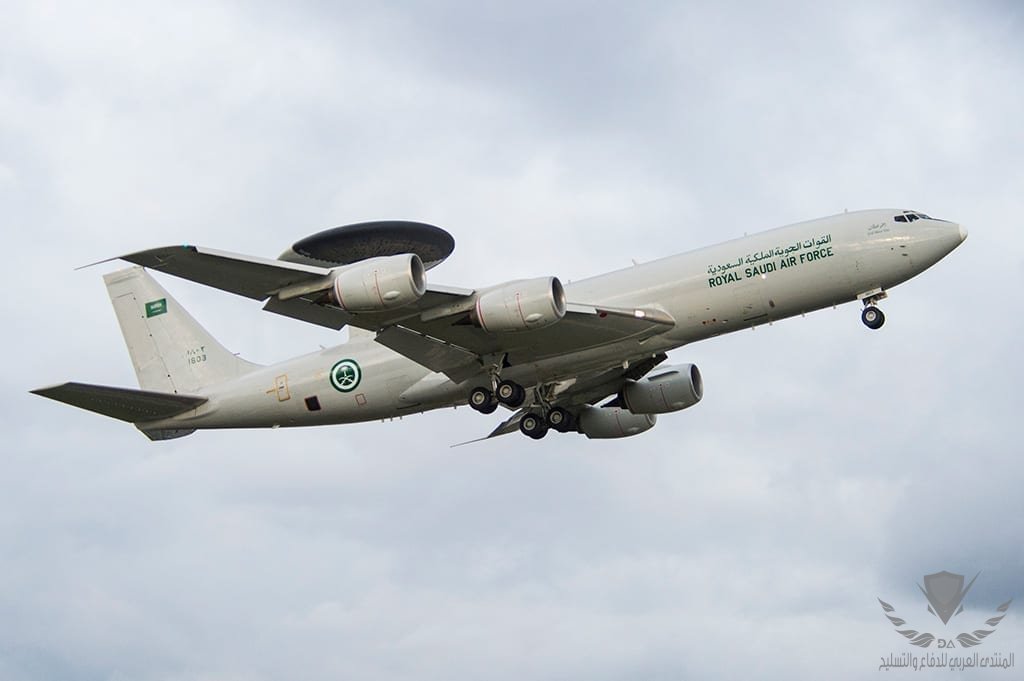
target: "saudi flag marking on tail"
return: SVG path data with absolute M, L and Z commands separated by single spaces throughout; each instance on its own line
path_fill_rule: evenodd
M 146 317 L 148 318 L 163 314 L 167 312 L 167 304 L 166 297 L 158 300 L 147 302 L 145 305 Z

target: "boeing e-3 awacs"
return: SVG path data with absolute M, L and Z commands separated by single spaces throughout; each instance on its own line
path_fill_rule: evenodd
M 703 339 L 859 299 L 863 324 L 875 330 L 885 321 L 877 305 L 892 287 L 930 268 L 967 238 L 962 226 L 914 211 L 882 209 L 851 212 L 786 226 L 563 285 L 554 275 L 471 289 L 428 284 L 424 273 L 451 254 L 455 242 L 446 231 L 423 223 L 395 221 L 364 223 L 327 230 L 297 242 L 276 260 L 183 245 L 146 250 L 120 257 L 136 265 L 104 277 L 141 389 L 67 383 L 32 392 L 131 423 L 153 440 L 177 438 L 199 429 L 309 426 L 386 419 L 464 403 L 487 415 L 501 406 L 513 412 L 488 437 L 517 430 L 537 440 L 553 430 L 601 438 L 632 436 L 652 428 L 657 415 L 689 408 L 703 398 L 703 380 L 694 364 L 663 366 L 667 351 Z M 266 367 L 247 362 L 221 346 L 143 268 L 160 271 L 264 302 L 264 310 L 335 329 L 350 326 L 349 342 Z

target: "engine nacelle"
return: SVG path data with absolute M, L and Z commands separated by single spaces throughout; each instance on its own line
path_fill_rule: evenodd
M 605 439 L 627 437 L 647 431 L 655 425 L 657 418 L 655 414 L 636 414 L 620 407 L 586 407 L 580 413 L 578 417 L 579 430 L 589 439 Z
M 542 277 L 532 279 L 513 281 L 481 294 L 476 301 L 475 316 L 480 325 L 485 331 L 492 332 L 522 331 L 542 328 L 553 324 L 562 319 L 566 311 L 566 302 L 564 290 L 559 280 L 555 277 Z
M 372 312 L 401 307 L 413 303 L 423 296 L 426 289 L 423 263 L 417 254 L 401 254 L 392 256 L 370 258 L 340 269 L 332 284 L 331 291 L 332 301 L 344 310 L 351 312 Z
M 695 364 L 685 364 L 657 369 L 649 376 L 637 381 L 628 381 L 620 393 L 621 401 L 633 413 L 655 414 L 673 412 L 692 406 L 701 400 L 703 393 L 703 383 L 701 375 Z

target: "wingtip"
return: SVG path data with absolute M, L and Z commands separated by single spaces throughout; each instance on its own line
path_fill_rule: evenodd
M 165 255 L 169 252 L 177 249 L 197 251 L 199 247 L 189 244 L 177 244 L 169 246 L 152 248 L 111 257 L 74 268 L 76 271 L 102 264 L 119 260 L 123 260 L 130 263 L 143 266 L 149 266 L 153 264 L 149 261 L 144 259 L 144 256 Z
M 81 266 L 75 267 L 73 271 L 77 271 L 89 268 L 93 266 L 110 262 L 121 259 L 121 256 L 115 256 Z

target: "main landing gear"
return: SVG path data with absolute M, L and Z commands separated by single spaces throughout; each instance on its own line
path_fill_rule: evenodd
M 474 388 L 470 393 L 469 404 L 475 410 L 485 414 L 493 413 L 500 403 L 514 409 L 524 405 L 526 398 L 526 390 L 520 385 L 512 381 L 504 380 L 498 383 L 494 392 L 487 388 L 482 386 Z
M 513 408 L 517 408 L 524 404 L 526 396 L 526 391 L 520 384 L 508 380 L 504 380 L 498 383 L 495 394 L 499 402 L 509 407 Z
M 549 427 L 561 433 L 569 432 L 576 427 L 576 418 L 571 412 L 561 407 L 556 406 L 549 409 L 546 415 L 546 420 Z
M 556 406 L 547 410 L 546 414 L 531 412 L 526 414 L 521 418 L 519 426 L 522 433 L 533 439 L 542 439 L 550 429 L 563 433 L 572 431 L 576 425 L 576 420 L 572 413 L 561 407 Z
M 520 418 L 519 427 L 522 433 L 533 439 L 542 439 L 550 429 L 559 432 L 570 432 L 576 428 L 577 422 L 573 413 L 561 407 L 550 406 L 544 389 L 535 389 L 535 410 L 525 414 Z M 527 390 L 517 383 L 505 379 L 496 383 L 494 391 L 482 386 L 476 387 L 471 391 L 468 402 L 473 409 L 484 414 L 492 414 L 501 403 L 515 410 L 526 403 Z
M 484 414 L 491 414 L 498 408 L 499 404 L 498 400 L 489 389 L 482 387 L 477 387 L 471 391 L 469 399 L 469 405 L 475 410 Z
M 534 413 L 527 413 L 521 419 L 519 425 L 521 432 L 531 438 L 538 440 L 543 438 L 547 433 L 549 428 L 547 423 L 541 415 Z

